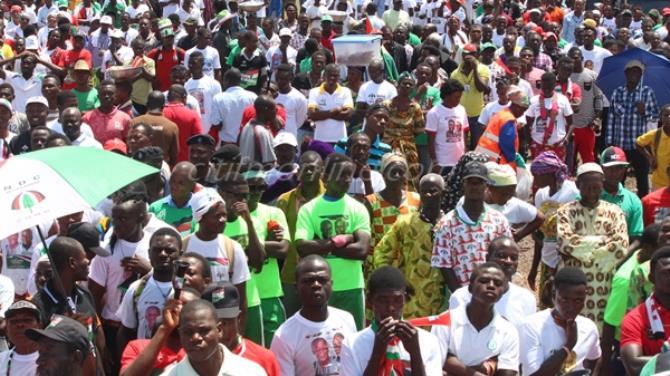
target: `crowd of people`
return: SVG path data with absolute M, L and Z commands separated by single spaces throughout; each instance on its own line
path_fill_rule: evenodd
M 670 59 L 670 8 L 648 10 L 625 1 L 547 0 L 305 0 L 158 0 L 5 0 L 0 33 L 0 175 L 3 161 L 50 147 L 100 148 L 154 167 L 157 172 L 125 186 L 91 209 L 53 219 L 0 240 L 0 375 L 280 375 L 284 376 L 427 375 L 652 375 L 670 371 L 670 105 L 650 86 L 645 59 L 629 59 L 617 74 L 624 79 L 611 94 L 597 84 L 609 57 L 639 48 L 639 55 Z M 337 52 L 343 40 L 381 43 L 364 67 Z M 518 265 L 525 252 L 529 267 Z

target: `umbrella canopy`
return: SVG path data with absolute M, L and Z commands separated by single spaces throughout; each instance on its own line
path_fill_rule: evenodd
M 645 67 L 642 78 L 642 84 L 650 87 L 656 96 L 659 107 L 670 102 L 670 60 L 663 57 L 638 48 L 631 48 L 619 54 L 605 58 L 600 73 L 596 82 L 607 98 L 611 99 L 613 93 L 616 88 L 621 86 L 625 86 L 626 82 L 624 71 L 626 64 L 632 60 L 640 60 Z
M 0 163 L 0 180 L 2 187 L 0 194 L 0 239 L 27 228 L 50 221 L 58 217 L 74 213 L 95 206 L 111 194 L 123 187 L 145 176 L 159 172 L 159 170 L 121 155 L 95 148 L 70 146 L 53 148 L 23 154 Z

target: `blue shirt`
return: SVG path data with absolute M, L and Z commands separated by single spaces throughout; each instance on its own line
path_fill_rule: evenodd
M 369 151 L 368 164 L 372 169 L 379 171 L 381 164 L 381 160 L 384 154 L 392 152 L 391 146 L 381 141 L 378 135 L 374 141 L 373 141 Z M 347 148 L 347 144 L 348 138 L 341 138 L 335 146 L 335 152 L 342 154 L 346 154 Z
M 581 24 L 584 20 L 584 12 L 580 17 L 575 16 L 574 11 L 572 11 L 563 18 L 563 22 L 561 36 L 565 41 L 570 42 L 574 42 L 575 38 L 574 33 L 577 26 Z
M 653 90 L 647 86 L 639 85 L 631 92 L 625 86 L 621 86 L 615 89 L 610 100 L 611 103 L 608 115 L 608 130 L 606 138 L 606 145 L 618 145 L 624 150 L 634 150 L 637 137 L 643 134 L 647 131 L 647 122 L 653 119 L 658 119 L 659 115 L 659 110 L 657 101 Z M 645 112 L 644 116 L 639 114 L 637 108 L 636 102 L 644 103 Z

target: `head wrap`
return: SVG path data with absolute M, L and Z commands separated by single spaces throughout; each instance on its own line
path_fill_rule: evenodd
M 545 151 L 536 157 L 531 164 L 530 170 L 533 175 L 546 174 L 553 174 L 560 185 L 568 176 L 568 169 L 566 164 L 552 151 Z
M 382 158 L 379 171 L 383 174 L 386 168 L 392 163 L 397 162 L 402 164 L 407 168 L 408 168 L 408 164 L 405 158 L 402 154 L 394 153 L 387 153 L 382 156 Z
M 397 82 L 399 83 L 404 79 L 410 79 L 415 82 L 416 82 L 416 80 L 413 74 L 407 71 L 405 71 L 400 74 L 398 79 Z
M 523 107 L 528 108 L 530 103 L 529 98 L 526 92 L 522 89 L 515 85 L 509 87 L 507 95 L 509 100 L 513 103 L 519 106 Z
M 459 200 L 463 195 L 463 180 L 465 165 L 470 162 L 475 161 L 482 163 L 488 162 L 489 158 L 483 154 L 471 151 L 466 153 L 460 158 L 458 162 L 451 171 L 445 180 L 445 186 L 444 197 L 442 207 L 444 212 L 446 213 L 454 209 Z
M 313 151 L 319 154 L 324 161 L 327 157 L 329 155 L 335 152 L 334 148 L 330 144 L 320 141 L 316 140 L 312 140 L 309 144 L 307 150 Z

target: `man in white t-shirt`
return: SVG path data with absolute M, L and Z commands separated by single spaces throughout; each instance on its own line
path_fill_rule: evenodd
M 282 28 L 279 32 L 279 37 L 280 41 L 279 45 L 270 47 L 266 53 L 266 57 L 273 80 L 276 80 L 276 72 L 278 67 L 282 64 L 289 64 L 294 68 L 296 64 L 297 50 L 290 45 L 293 33 L 289 28 Z
M 219 138 L 222 143 L 230 144 L 237 143 L 243 114 L 243 109 L 253 104 L 257 98 L 256 94 L 241 87 L 241 72 L 236 68 L 231 68 L 224 73 L 224 81 L 225 91 L 219 93 L 214 97 L 212 102 L 211 117 L 212 126 L 219 131 Z
M 286 121 L 284 131 L 292 133 L 297 138 L 297 131 L 304 123 L 307 119 L 307 112 L 308 102 L 306 97 L 297 89 L 291 85 L 293 78 L 293 68 L 288 64 L 282 64 L 277 67 L 276 76 L 276 81 L 278 89 L 278 95 L 275 99 L 276 103 L 282 105 L 286 112 Z
M 180 313 L 178 330 L 182 346 L 187 356 L 172 368 L 166 370 L 162 375 L 175 376 L 204 374 L 209 375 L 230 375 L 263 376 L 267 374 L 260 365 L 233 353 L 223 345 L 219 343 L 224 327 L 218 323 L 215 307 L 208 301 L 200 299 L 185 304 Z M 200 338 L 196 342 L 195 338 Z
M 370 106 L 376 103 L 391 99 L 397 96 L 397 91 L 394 85 L 384 79 L 384 65 L 383 60 L 375 58 L 368 63 L 367 72 L 370 80 L 361 85 L 356 100 L 356 111 L 362 118 Z
M 521 362 L 523 375 L 539 374 L 556 375 L 586 369 L 593 371 L 601 353 L 598 329 L 593 321 L 579 314 L 584 307 L 588 288 L 586 275 L 580 269 L 572 267 L 566 267 L 557 271 L 553 280 L 553 300 L 555 307 L 543 310 L 533 315 L 526 317 L 526 322 L 519 327 Z
M 218 50 L 211 46 L 212 37 L 210 30 L 204 27 L 200 27 L 197 31 L 197 42 L 196 46 L 186 51 L 184 57 L 184 65 L 188 67 L 191 54 L 196 51 L 202 52 L 203 57 L 203 73 L 210 78 L 214 78 L 217 82 L 221 82 L 221 63 Z
M 400 270 L 391 266 L 383 266 L 372 273 L 368 282 L 368 295 L 374 318 L 370 326 L 346 340 L 342 349 L 340 374 L 345 375 L 384 374 L 403 374 L 440 375 L 446 356 L 438 351 L 439 345 L 434 335 L 403 320 L 402 315 L 405 302 L 409 297 L 407 281 Z
M 607 57 L 612 56 L 611 52 L 604 48 L 594 45 L 596 34 L 595 30 L 587 27 L 584 32 L 583 45 L 579 47 L 583 56 L 584 67 L 592 70 L 598 75 L 602 67 L 604 59 Z
M 315 126 L 314 139 L 316 140 L 333 144 L 347 136 L 346 126 L 353 111 L 353 100 L 350 90 L 346 87 L 339 85 L 340 70 L 338 65 L 334 64 L 330 64 L 325 67 L 323 76 L 325 80 L 323 84 L 310 90 L 308 101 L 308 117 L 314 122 Z
M 282 375 L 314 375 L 325 376 L 342 374 L 340 357 L 342 342 L 356 333 L 356 327 L 352 315 L 344 311 L 327 305 L 332 292 L 332 282 L 330 265 L 320 256 L 310 255 L 301 259 L 296 267 L 296 281 L 299 299 L 302 305 L 302 309 L 281 325 L 275 333 L 270 349 L 275 355 L 280 367 Z
M 35 375 L 37 368 L 37 360 L 39 356 L 38 350 L 39 346 L 38 343 L 31 340 L 25 335 L 25 331 L 29 329 L 40 329 L 43 327 L 40 322 L 40 310 L 32 303 L 25 300 L 19 300 L 11 305 L 5 314 L 6 324 L 6 334 L 8 339 L 14 346 L 14 348 L 0 353 L 0 373 L 4 375 L 12 376 Z
M 107 257 L 96 256 L 91 261 L 88 286 L 97 308 L 102 308 L 102 324 L 108 349 L 112 355 L 112 359 L 118 359 L 116 337 L 120 323 L 120 319 L 116 313 L 125 292 L 131 283 L 148 273 L 152 268 L 148 260 L 149 236 L 143 231 L 148 218 L 147 207 L 148 196 L 144 183 L 138 182 L 127 187 L 119 193 L 112 208 L 111 217 L 114 227 L 107 231 L 112 234 L 105 239 L 104 248 L 111 254 Z
M 127 343 L 132 339 L 150 339 L 165 304 L 173 289 L 172 280 L 174 273 L 174 266 L 180 252 L 182 244 L 180 235 L 173 228 L 162 228 L 153 233 L 149 242 L 149 257 L 153 271 L 151 275 L 145 276 L 139 280 L 132 283 L 125 294 L 116 314 L 120 319 L 122 325 L 119 330 L 117 342 L 121 354 Z
M 443 368 L 449 374 L 458 372 L 462 373 L 478 371 L 487 374 L 510 376 L 517 375 L 519 367 L 519 341 L 516 328 L 495 311 L 494 306 L 500 299 L 508 286 L 507 278 L 502 268 L 497 263 L 487 262 L 480 265 L 472 272 L 468 288 L 473 297 L 467 305 L 450 310 L 450 325 L 434 325 L 431 332 L 437 336 L 442 354 L 447 354 L 447 358 Z
M 448 79 L 443 82 L 440 92 L 442 102 L 431 109 L 426 115 L 426 132 L 428 136 L 429 153 L 432 160 L 432 172 L 446 176 L 456 164 L 465 151 L 464 135 L 469 128 L 468 118 L 465 108 L 459 103 L 464 89 L 463 85 L 454 79 Z
M 511 238 L 503 236 L 493 240 L 489 246 L 487 256 L 487 261 L 497 263 L 501 267 L 505 274 L 508 284 L 508 289 L 504 291 L 500 299 L 494 306 L 497 313 L 514 325 L 518 325 L 526 321 L 526 317 L 536 312 L 536 301 L 535 296 L 531 291 L 512 283 L 512 276 L 517 272 L 518 262 L 520 251 L 518 244 Z M 469 290 L 469 287 L 465 286 L 455 291 L 451 296 L 449 302 L 449 308 L 452 310 L 462 306 L 466 306 L 472 299 L 472 295 Z
M 204 74 L 204 54 L 199 51 L 193 51 L 190 55 L 188 67 L 191 73 L 191 78 L 185 83 L 184 87 L 188 93 L 197 99 L 200 107 L 203 132 L 207 134 L 211 128 L 212 122 L 212 104 L 214 96 L 222 91 L 220 83 L 212 77 Z M 217 56 L 216 61 L 219 61 Z
M 530 149 L 532 158 L 537 157 L 542 151 L 553 151 L 563 160 L 566 155 L 566 146 L 573 129 L 573 122 L 572 118 L 573 112 L 569 99 L 564 95 L 555 91 L 557 81 L 556 76 L 553 72 L 545 72 L 541 78 L 541 90 L 540 94 L 535 96 L 531 99 L 530 106 L 526 113 L 526 120 L 528 129 L 530 129 L 531 138 Z
M 207 188 L 193 194 L 190 203 L 194 220 L 198 225 L 197 232 L 185 238 L 182 246 L 183 252 L 195 252 L 202 255 L 210 262 L 212 283 L 224 280 L 229 281 L 235 285 L 240 295 L 240 305 L 245 314 L 247 309 L 246 283 L 250 277 L 249 269 L 247 265 L 247 258 L 241 245 L 235 241 L 223 235 L 226 224 L 227 211 L 225 202 L 215 190 Z

